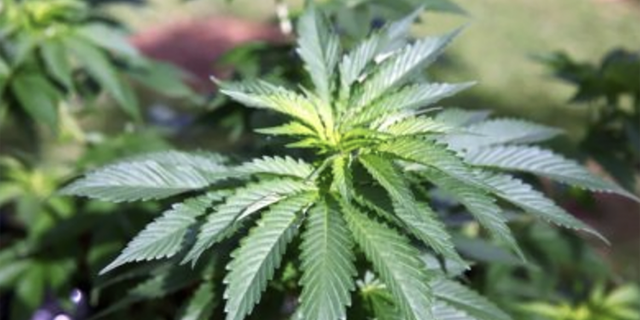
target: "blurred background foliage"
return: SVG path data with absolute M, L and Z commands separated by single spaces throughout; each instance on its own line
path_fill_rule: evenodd
M 54 319 L 59 313 L 78 320 L 97 314 L 105 318 L 126 319 L 134 314 L 141 319 L 206 319 L 206 312 L 190 318 L 184 293 L 198 290 L 193 280 L 209 270 L 172 269 L 163 263 L 138 265 L 111 276 L 97 277 L 97 273 L 141 227 L 155 217 L 164 204 L 114 206 L 99 202 L 56 197 L 56 190 L 74 176 L 100 165 L 143 152 L 170 149 L 208 149 L 242 155 L 272 153 L 280 148 L 280 142 L 256 137 L 250 130 L 278 120 L 272 114 L 246 110 L 218 96 L 207 75 L 222 77 L 266 77 L 275 82 L 296 83 L 307 81 L 292 50 L 287 24 L 301 9 L 303 1 L 207 0 L 61 0 L 21 1 L 0 0 L 0 261 L 0 319 Z M 591 169 L 610 176 L 637 193 L 640 152 L 640 2 L 631 0 L 486 0 L 482 1 L 406 0 L 327 0 L 316 2 L 335 17 L 336 28 L 343 33 L 345 44 L 422 3 L 430 10 L 415 29 L 415 34 L 436 34 L 463 24 L 470 24 L 428 76 L 443 81 L 479 80 L 479 84 L 445 104 L 490 110 L 501 115 L 521 117 L 565 129 L 566 135 L 553 146 L 565 153 L 580 157 Z M 597 226 L 612 242 L 612 246 L 595 246 L 578 235 L 533 221 L 513 220 L 512 225 L 530 263 L 524 264 L 496 245 L 486 242 L 478 226 L 464 219 L 450 222 L 464 228 L 466 236 L 455 243 L 477 265 L 461 277 L 512 313 L 515 319 L 582 320 L 639 320 L 638 285 L 640 278 L 640 207 L 613 196 L 592 196 L 540 180 L 536 182 L 578 216 Z M 261 310 L 284 308 L 296 276 L 295 268 L 286 267 Z M 361 299 L 375 299 L 375 279 L 362 279 Z M 440 211 L 454 210 L 436 193 Z M 98 32 L 79 40 L 76 32 Z M 20 77 L 26 73 L 33 75 L 25 85 Z M 78 54 L 78 45 L 95 54 Z M 50 46 L 57 41 L 71 44 Z M 20 2 L 18 9 L 6 9 Z

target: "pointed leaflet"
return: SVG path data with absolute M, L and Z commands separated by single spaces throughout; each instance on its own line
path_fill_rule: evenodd
M 409 44 L 393 56 L 383 62 L 376 72 L 372 74 L 364 81 L 362 89 L 354 102 L 355 107 L 360 107 L 368 105 L 376 99 L 384 95 L 388 90 L 401 84 L 410 76 L 415 74 L 417 70 L 428 65 L 436 59 L 444 49 L 444 47 L 461 31 L 458 30 L 441 37 L 431 37 L 418 40 L 413 44 Z
M 512 170 L 529 172 L 534 174 L 543 176 L 569 184 L 597 191 L 608 191 L 617 193 L 633 199 L 637 199 L 636 197 L 615 184 L 594 175 L 575 162 L 567 159 L 550 151 L 536 147 L 522 146 L 492 146 L 471 151 L 465 155 L 465 161 L 473 165 L 497 168 L 504 170 Z
M 73 84 L 72 81 L 72 74 L 73 70 L 70 63 L 68 54 L 62 42 L 55 38 L 49 38 L 40 45 L 40 50 L 42 58 L 49 73 L 67 89 L 71 89 Z
M 220 92 L 249 107 L 268 109 L 294 117 L 312 128 L 319 133 L 324 133 L 321 119 L 319 117 L 315 105 L 303 96 L 297 93 L 281 87 L 273 85 L 263 81 L 243 82 L 218 82 L 221 88 Z
M 336 158 L 332 162 L 331 167 L 333 178 L 331 188 L 337 192 L 342 197 L 347 200 L 351 199 L 351 195 L 353 188 L 350 166 L 350 160 L 348 156 L 341 156 Z
M 166 152 L 149 155 L 110 165 L 89 173 L 85 177 L 75 181 L 61 190 L 61 194 L 83 196 L 108 201 L 117 202 L 156 199 L 161 199 L 188 191 L 201 189 L 228 176 L 228 169 L 206 157 L 177 152 Z M 154 156 L 159 160 L 153 160 Z
M 270 157 L 267 156 L 245 163 L 234 170 L 244 174 L 269 174 L 281 176 L 287 176 L 305 179 L 311 175 L 314 169 L 313 166 L 299 159 L 294 159 L 288 156 L 282 157 Z
M 335 203 L 329 199 L 324 199 L 316 204 L 309 212 L 306 222 L 306 228 L 301 246 L 302 270 L 303 274 L 300 282 L 303 288 L 300 296 L 299 319 L 333 320 L 346 318 L 346 308 L 351 302 L 350 293 L 354 288 L 353 278 L 357 273 L 354 264 L 353 242 L 345 223 Z
M 21 72 L 12 77 L 10 82 L 11 90 L 22 107 L 34 120 L 39 121 L 45 124 L 55 131 L 58 129 L 58 103 L 61 98 L 60 93 L 52 86 L 48 80 L 40 75 Z
M 529 185 L 517 179 L 506 174 L 494 173 L 483 171 L 474 171 L 470 179 L 474 179 L 480 181 L 487 186 L 485 190 L 517 206 L 526 211 L 552 223 L 569 228 L 583 230 L 596 236 L 606 242 L 606 239 L 595 230 L 570 214 L 539 192 L 535 190 Z
M 239 228 L 246 217 L 267 207 L 281 200 L 289 195 L 306 191 L 314 191 L 315 187 L 300 180 L 288 179 L 273 179 L 251 184 L 243 188 L 238 188 L 234 195 L 227 198 L 224 203 L 214 208 L 214 212 L 208 215 L 205 223 L 201 226 L 197 236 L 196 242 L 181 263 L 191 262 L 195 264 L 202 253 L 216 243 L 233 234 Z
M 217 298 L 215 300 L 214 285 L 211 280 L 204 280 L 181 311 L 177 319 L 180 320 L 206 320 L 210 319 L 217 302 Z
M 469 315 L 464 312 L 453 307 L 443 302 L 444 301 L 437 300 L 434 306 L 433 311 L 434 317 L 439 320 L 480 320 L 476 318 Z
M 414 197 L 410 188 L 406 180 L 394 166 L 392 162 L 381 157 L 371 154 L 360 155 L 359 160 L 373 177 L 377 181 L 386 189 L 392 200 L 395 213 L 404 223 L 409 231 L 418 238 L 437 252 L 443 254 L 445 257 L 459 261 L 462 261 L 456 251 L 447 231 L 442 223 L 437 219 L 436 215 L 427 205 L 418 203 Z
M 128 262 L 159 259 L 171 257 L 178 253 L 184 244 L 185 237 L 190 229 L 196 222 L 196 218 L 204 214 L 214 201 L 218 201 L 222 199 L 226 192 L 213 192 L 205 195 L 186 200 L 185 202 L 176 204 L 153 222 L 147 225 L 127 246 L 118 257 L 101 271 L 100 274 L 104 274 Z
M 443 145 L 431 139 L 422 139 L 411 136 L 406 136 L 395 139 L 379 146 L 378 150 L 384 152 L 391 154 L 399 159 L 421 164 L 438 170 L 461 181 L 474 182 L 467 179 L 471 174 L 470 168 L 457 156 Z
M 370 219 L 355 207 L 342 201 L 341 206 L 346 217 L 347 224 L 352 233 L 354 240 L 362 249 L 367 257 L 373 264 L 374 268 L 388 287 L 396 302 L 400 313 L 408 320 L 436 320 L 431 313 L 433 302 L 432 292 L 428 284 L 430 276 L 419 257 L 419 253 L 410 243 L 408 239 L 389 227 Z
M 431 282 L 432 289 L 436 297 L 446 303 L 470 315 L 475 319 L 480 320 L 511 320 L 511 317 L 502 311 L 492 303 L 477 293 L 454 281 L 446 279 L 438 279 Z
M 397 136 L 405 136 L 423 134 L 435 134 L 448 133 L 457 129 L 443 122 L 440 122 L 430 117 L 423 116 L 421 117 L 408 117 L 397 122 L 389 124 L 383 123 L 380 125 L 379 130 Z
M 501 208 L 495 203 L 495 199 L 487 194 L 482 190 L 467 184 L 463 181 L 454 179 L 436 170 L 429 169 L 420 172 L 432 182 L 445 191 L 451 194 L 469 210 L 469 211 L 479 222 L 484 227 L 490 232 L 493 238 L 502 243 L 507 245 L 522 257 L 523 256 L 506 222 L 507 220 L 503 217 Z
M 368 123 L 379 118 L 386 118 L 391 114 L 401 111 L 419 109 L 435 103 L 443 99 L 454 95 L 474 85 L 475 81 L 466 83 L 453 84 L 443 83 L 425 83 L 409 85 L 402 88 L 394 92 L 384 96 L 359 112 L 353 112 L 354 117 L 351 121 L 352 125 Z
M 107 55 L 92 44 L 79 37 L 64 37 L 64 45 L 73 53 L 75 57 L 87 71 L 101 86 L 105 90 L 115 99 L 125 112 L 137 120 L 141 118 L 137 99 L 131 88 L 120 76 L 115 69 L 115 65 L 110 62 Z
M 446 136 L 442 141 L 448 144 L 450 149 L 458 151 L 474 149 L 486 146 L 500 144 L 520 144 L 544 141 L 552 138 L 562 133 L 562 130 L 526 121 L 513 119 L 494 119 L 480 122 L 466 127 L 463 133 Z
M 317 134 L 313 129 L 300 122 L 296 121 L 292 121 L 282 125 L 276 127 L 260 128 L 254 130 L 255 132 L 268 135 L 273 135 L 296 136 L 316 136 Z
M 337 35 L 332 32 L 324 17 L 320 14 L 311 6 L 300 18 L 298 22 L 298 47 L 297 51 L 304 62 L 306 70 L 308 71 L 315 86 L 316 92 L 321 99 L 328 105 L 332 100 L 331 96 L 333 88 L 332 80 L 334 77 L 333 73 L 339 57 L 340 51 L 340 41 Z
M 465 110 L 457 108 L 448 108 L 438 113 L 435 119 L 441 121 L 450 125 L 458 127 L 471 125 L 479 122 L 484 120 L 490 115 L 490 111 L 483 110 L 475 111 Z
M 97 46 L 101 47 L 107 50 L 131 59 L 141 59 L 140 55 L 137 49 L 129 42 L 125 33 L 117 29 L 112 26 L 108 26 L 104 24 L 92 23 L 81 26 L 76 31 L 78 36 L 83 38 Z
M 240 247 L 231 254 L 233 259 L 227 267 L 229 271 L 225 279 L 227 286 L 225 293 L 226 303 L 227 320 L 242 320 L 251 312 L 266 287 L 268 281 L 272 279 L 274 272 L 279 266 L 286 247 L 297 232 L 300 219 L 299 212 L 306 209 L 316 196 L 315 192 L 307 192 L 289 197 L 272 206 L 263 216 L 256 227 L 251 230 L 249 235 L 243 240 Z
M 357 80 L 363 76 L 363 72 L 368 64 L 372 63 L 374 58 L 382 54 L 386 51 L 396 49 L 396 46 L 405 42 L 411 26 L 422 11 L 421 7 L 409 15 L 384 27 L 381 32 L 374 33 L 347 54 L 343 56 L 339 66 L 341 87 L 341 97 L 345 98 L 350 91 L 352 86 Z

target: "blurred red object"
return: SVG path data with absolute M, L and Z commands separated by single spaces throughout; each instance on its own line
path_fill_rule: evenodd
M 276 26 L 229 17 L 214 16 L 204 20 L 194 20 L 174 22 L 140 31 L 133 35 L 129 41 L 146 56 L 173 64 L 194 76 L 190 84 L 198 91 L 208 91 L 213 89 L 215 85 L 209 80 L 210 76 L 224 77 L 226 71 L 214 68 L 215 61 L 225 52 L 240 44 L 252 41 L 259 41 L 280 42 L 285 41 L 285 37 Z

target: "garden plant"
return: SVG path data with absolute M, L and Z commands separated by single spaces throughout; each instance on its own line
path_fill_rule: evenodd
M 464 206 L 494 242 L 525 259 L 507 223 L 512 211 L 523 212 L 559 226 L 583 231 L 605 241 L 593 228 L 570 215 L 521 177 L 528 173 L 589 190 L 615 193 L 637 200 L 635 196 L 614 183 L 595 176 L 577 163 L 537 145 L 560 134 L 559 130 L 521 120 L 488 118 L 489 112 L 469 111 L 436 105 L 441 100 L 468 88 L 475 83 L 440 83 L 425 79 L 423 70 L 435 61 L 462 29 L 440 36 L 410 39 L 408 31 L 423 10 L 384 25 L 345 50 L 329 19 L 310 5 L 297 21 L 297 51 L 309 79 L 288 87 L 259 80 L 225 82 L 215 79 L 221 93 L 244 105 L 280 114 L 285 121 L 280 125 L 255 130 L 284 142 L 296 155 L 272 154 L 244 161 L 217 153 L 168 151 L 135 156 L 95 170 L 64 187 L 61 193 L 120 203 L 178 198 L 134 237 L 118 257 L 102 269 L 102 274 L 113 273 L 126 264 L 160 260 L 160 264 L 141 264 L 130 272 L 151 273 L 149 280 L 132 289 L 123 304 L 164 295 L 197 284 L 197 288 L 180 312 L 182 319 L 209 319 L 222 310 L 228 320 L 277 318 L 310 319 L 457 319 L 496 320 L 512 318 L 486 299 L 457 280 L 471 265 L 470 259 L 459 254 L 454 240 L 464 232 L 434 204 L 440 193 Z M 224 308 L 217 308 L 224 298 Z

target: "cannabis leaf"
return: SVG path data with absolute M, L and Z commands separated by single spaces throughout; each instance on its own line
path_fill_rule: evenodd
M 343 52 L 339 36 L 330 28 L 328 20 L 312 7 L 299 18 L 297 50 L 303 61 L 313 87 L 287 88 L 259 80 L 235 82 L 217 81 L 222 93 L 250 107 L 265 109 L 290 118 L 286 124 L 257 130 L 263 134 L 288 136 L 290 148 L 307 148 L 315 156 L 307 161 L 286 156 L 268 156 L 236 164 L 222 157 L 183 153 L 157 154 L 118 163 L 88 174 L 64 189 L 65 193 L 113 201 L 128 201 L 162 198 L 188 191 L 205 193 L 174 206 L 140 233 L 105 271 L 128 262 L 174 256 L 184 248 L 182 262 L 196 264 L 203 253 L 221 246 L 236 245 L 236 237 L 242 237 L 227 266 L 225 305 L 228 320 L 241 320 L 251 313 L 284 258 L 285 249 L 300 235 L 301 293 L 295 319 L 345 319 L 358 272 L 354 261 L 361 252 L 380 280 L 365 296 L 372 304 L 372 312 L 381 319 L 445 319 L 506 320 L 511 318 L 480 296 L 428 267 L 419 257 L 425 250 L 463 267 L 467 264 L 454 247 L 450 229 L 433 208 L 427 187 L 441 188 L 470 212 L 496 241 L 520 253 L 500 206 L 500 199 L 540 218 L 559 225 L 599 234 L 529 185 L 508 173 L 512 171 L 531 173 L 586 188 L 635 197 L 623 189 L 592 174 L 574 162 L 533 144 L 560 134 L 556 129 L 514 119 L 487 120 L 489 112 L 449 108 L 438 112 L 429 106 L 472 85 L 424 82 L 420 76 L 460 31 L 409 42 L 407 32 L 420 11 L 378 30 L 349 51 Z M 184 241 L 188 231 L 196 233 L 194 241 Z M 196 294 L 209 296 L 207 286 Z

